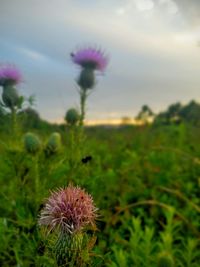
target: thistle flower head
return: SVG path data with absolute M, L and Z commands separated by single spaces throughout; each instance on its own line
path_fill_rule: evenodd
M 94 70 L 97 70 L 104 71 L 108 63 L 108 57 L 99 49 L 98 49 L 90 47 L 89 48 L 81 49 L 75 52 L 76 53 L 71 53 L 71 56 L 74 63 L 79 65 L 84 68 L 90 68 Z
M 1 86 L 8 85 L 15 85 L 21 82 L 22 81 L 22 77 L 20 72 L 15 66 L 11 65 L 1 65 L 0 68 L 0 84 Z
M 96 211 L 97 210 L 94 205 L 91 195 L 87 194 L 83 189 L 70 185 L 63 189 L 59 189 L 58 191 L 52 192 L 51 196 L 48 198 L 44 208 L 41 212 L 39 220 L 39 225 L 45 225 L 49 227 L 50 231 L 59 228 L 62 232 L 70 234 L 74 233 L 79 232 L 88 225 L 95 225 Z

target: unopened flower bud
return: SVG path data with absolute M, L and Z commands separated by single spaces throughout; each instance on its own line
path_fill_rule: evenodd
M 17 91 L 16 88 L 10 85 L 11 86 L 4 86 L 3 89 L 2 98 L 4 103 L 6 107 L 11 108 L 15 107 L 15 105 L 16 107 L 19 101 L 19 96 Z
M 74 108 L 72 108 L 68 110 L 66 114 L 65 119 L 69 125 L 76 125 L 80 118 L 79 112 Z
M 46 147 L 46 152 L 52 154 L 56 153 L 60 148 L 61 146 L 61 137 L 59 133 L 55 132 L 51 134 L 48 140 Z
M 33 133 L 29 133 L 31 132 L 27 133 L 26 133 L 24 137 L 24 145 L 27 152 L 30 153 L 34 154 L 38 152 L 40 150 L 41 146 L 41 142 L 39 138 Z

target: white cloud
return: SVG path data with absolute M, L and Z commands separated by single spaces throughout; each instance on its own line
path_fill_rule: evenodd
M 153 9 L 154 5 L 154 2 L 151 0 L 135 0 L 135 4 L 137 9 L 140 11 L 147 11 Z
M 120 16 L 125 14 L 126 13 L 126 9 L 124 7 L 120 7 L 118 8 L 117 8 L 115 12 L 116 12 L 117 15 L 121 15 Z
M 23 47 L 17 47 L 17 50 L 22 53 L 26 56 L 33 60 L 38 61 L 44 61 L 42 62 L 49 60 L 49 58 L 45 55 L 37 51 L 33 50 L 29 48 Z

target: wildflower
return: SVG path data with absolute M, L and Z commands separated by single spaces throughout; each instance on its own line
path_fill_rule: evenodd
M 101 50 L 90 47 L 89 48 L 81 49 L 76 52 L 71 54 L 72 59 L 74 63 L 79 65 L 84 68 L 88 68 L 90 69 L 103 71 L 106 67 L 108 63 L 108 58 Z
M 50 231 L 53 230 L 58 229 L 64 234 L 76 234 L 82 231 L 85 227 L 90 225 L 93 226 L 95 225 L 96 211 L 97 210 L 94 205 L 91 195 L 87 194 L 83 189 L 70 185 L 63 189 L 59 189 L 58 191 L 52 192 L 51 196 L 48 198 L 44 208 L 41 212 L 41 215 L 39 219 L 39 225 L 45 225 L 49 227 Z
M 84 123 L 85 115 L 86 100 L 89 94 L 88 95 L 88 90 L 94 88 L 94 87 L 96 83 L 95 74 L 95 70 L 104 71 L 108 63 L 108 58 L 102 50 L 91 47 L 87 47 L 89 48 L 84 48 L 80 49 L 73 53 L 71 53 L 72 61 L 76 64 L 82 67 L 78 78 L 77 79 L 77 84 L 79 85 L 80 89 L 79 93 L 80 95 L 80 120 L 79 120 L 81 127 Z
M 22 81 L 22 77 L 20 72 L 19 71 L 15 66 L 11 65 L 4 65 L 0 66 L 0 86 L 13 85 L 15 85 L 21 82 Z

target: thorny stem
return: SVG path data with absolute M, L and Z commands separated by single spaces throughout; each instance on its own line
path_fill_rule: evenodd
M 81 87 L 80 94 L 80 105 L 81 111 L 80 122 L 80 126 L 83 126 L 85 117 L 85 109 L 87 94 L 87 90 L 82 88 Z
M 39 187 L 40 187 L 39 180 L 39 171 L 38 166 L 39 168 L 38 163 L 38 155 L 35 155 L 33 161 L 34 165 L 33 163 L 33 170 L 35 178 L 35 187 L 36 201 L 38 197 Z
M 17 135 L 16 134 L 16 130 L 17 126 L 16 128 L 17 124 L 16 111 L 15 107 L 12 107 L 11 110 L 11 120 L 12 126 L 11 127 L 13 136 Z
M 80 107 L 81 111 L 79 125 L 77 140 L 78 146 L 78 152 L 77 150 L 78 155 L 77 156 L 81 157 L 82 153 L 83 155 L 84 145 L 85 138 L 84 131 L 84 127 L 83 129 L 85 117 L 86 101 L 88 95 L 87 93 L 87 89 L 81 88 L 80 91 Z
M 77 159 L 76 160 L 77 155 L 76 151 L 77 152 L 75 144 L 75 129 L 74 125 L 72 125 L 69 130 L 70 132 L 70 157 L 69 161 L 72 168 L 73 170 L 73 168 L 76 164 L 75 163 Z

